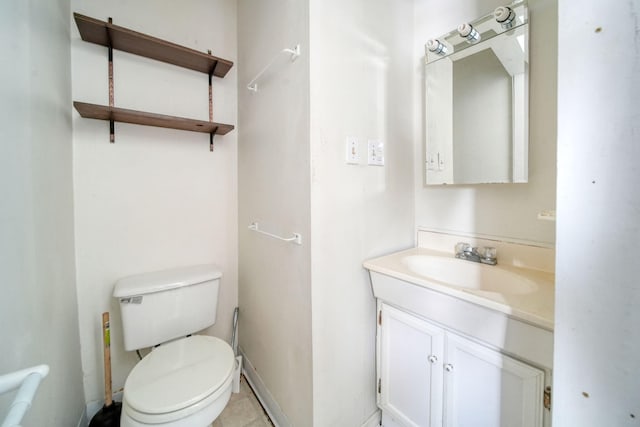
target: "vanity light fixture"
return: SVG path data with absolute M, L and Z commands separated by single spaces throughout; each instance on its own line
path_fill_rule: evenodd
M 436 39 L 431 39 L 427 41 L 426 46 L 429 51 L 440 55 L 445 55 L 448 51 L 446 47 L 443 43 Z
M 501 6 L 496 8 L 494 12 L 494 16 L 497 22 L 501 24 L 502 28 L 506 30 L 512 28 L 516 15 L 514 10 L 507 6 Z
M 467 23 L 464 23 L 459 25 L 457 29 L 461 37 L 466 38 L 468 43 L 477 43 L 480 39 L 480 35 L 476 29 L 471 25 Z

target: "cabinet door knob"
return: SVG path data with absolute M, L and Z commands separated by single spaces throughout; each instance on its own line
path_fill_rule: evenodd
M 444 367 L 444 369 L 448 372 L 452 372 L 453 370 L 453 365 L 449 364 L 446 364 Z
M 431 355 L 428 357 L 428 361 L 433 364 L 437 362 L 438 360 L 437 356 L 433 355 Z

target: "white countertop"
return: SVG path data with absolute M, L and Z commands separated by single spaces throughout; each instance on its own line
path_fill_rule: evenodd
M 485 307 L 501 312 L 515 318 L 552 331 L 554 327 L 554 286 L 555 278 L 553 273 L 508 265 L 487 266 L 487 268 L 497 268 L 506 270 L 519 275 L 535 283 L 537 289 L 525 294 L 510 294 L 463 288 L 455 286 L 417 274 L 407 268 L 403 259 L 409 256 L 423 255 L 454 258 L 453 254 L 424 248 L 415 248 L 365 261 L 362 265 L 368 270 L 386 275 Z

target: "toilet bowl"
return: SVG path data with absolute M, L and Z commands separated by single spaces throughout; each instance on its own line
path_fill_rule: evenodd
M 229 344 L 216 337 L 201 335 L 190 335 L 215 323 L 219 283 L 222 273 L 213 265 L 199 265 L 131 276 L 119 280 L 115 285 L 114 296 L 119 300 L 122 318 L 125 350 L 130 351 L 149 347 L 153 350 L 136 364 L 126 379 L 123 395 L 121 426 L 128 427 L 160 426 L 165 427 L 207 427 L 216 419 L 229 401 L 235 378 L 239 373 L 233 350 Z
M 126 380 L 121 423 L 122 427 L 139 427 L 160 424 L 164 427 L 203 427 L 209 425 L 222 411 L 230 398 L 235 362 L 233 351 L 227 343 L 215 337 L 195 335 L 165 344 L 155 349 L 135 366 Z

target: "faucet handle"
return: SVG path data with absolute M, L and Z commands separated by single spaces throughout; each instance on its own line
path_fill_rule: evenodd
M 478 249 L 478 253 L 481 257 L 480 262 L 491 265 L 497 265 L 497 251 L 495 247 L 482 247 Z
M 471 246 L 469 243 L 463 242 L 458 242 L 455 246 L 455 254 L 461 254 L 467 252 L 469 252 L 471 250 Z
M 497 249 L 494 247 L 484 247 L 483 246 L 481 255 L 485 258 L 488 259 L 496 259 L 497 255 Z

